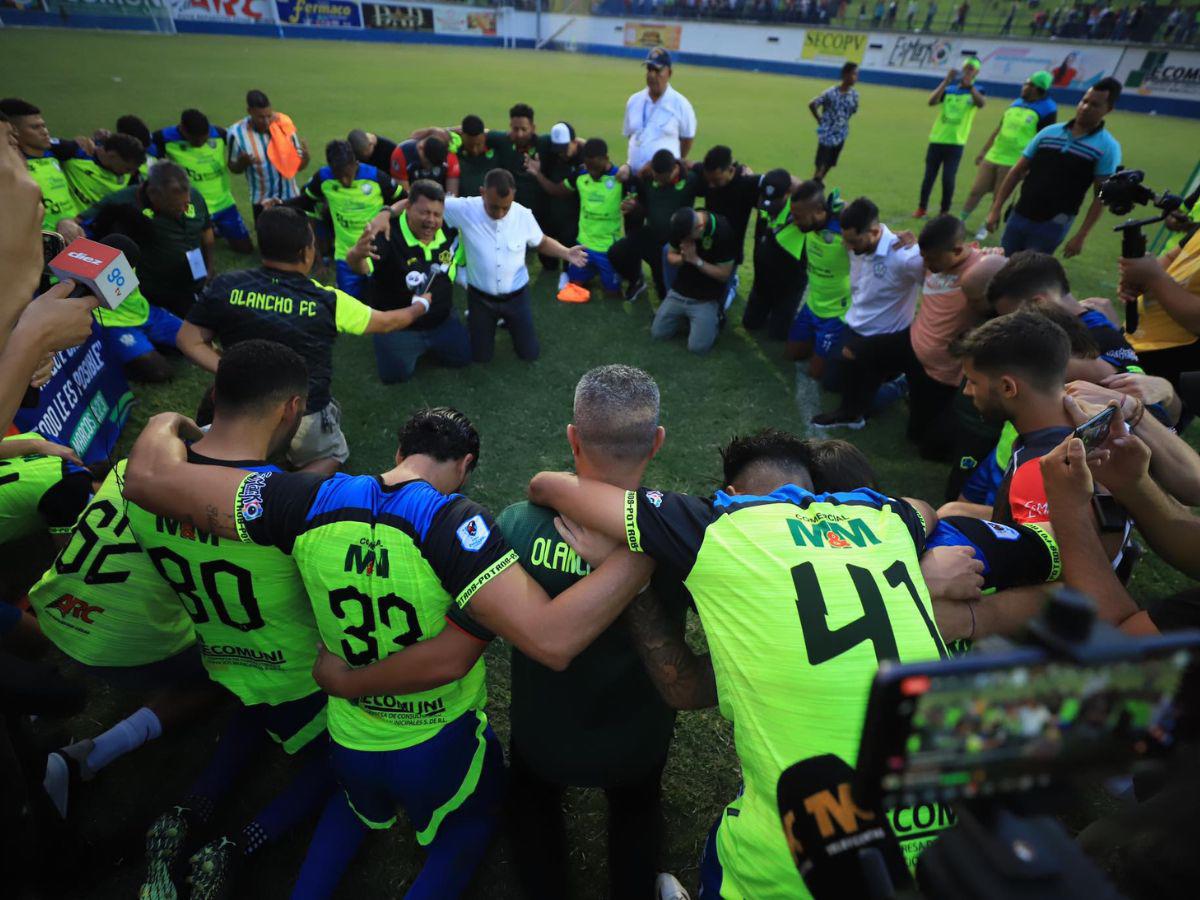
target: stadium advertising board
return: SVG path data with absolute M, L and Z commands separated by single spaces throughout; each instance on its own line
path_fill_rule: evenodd
M 1200 53 L 1171 50 L 1149 50 L 1131 47 L 1126 50 L 1123 60 L 1117 70 L 1117 76 L 1126 88 L 1143 96 L 1173 96 L 1200 100 Z
M 944 71 L 951 66 L 958 66 L 961 52 L 956 41 L 937 35 L 893 34 L 884 35 L 872 34 L 864 58 L 865 65 L 870 68 L 895 69 L 928 72 Z
M 816 29 L 806 29 L 801 57 L 805 60 L 842 63 L 847 61 L 861 64 L 869 41 L 868 34 Z
M 165 0 L 44 0 L 45 11 L 54 14 L 80 15 L 122 18 L 168 18 L 170 12 Z M 32 2 L 27 7 L 31 9 L 39 8 L 38 3 Z
M 300 25 L 326 27 L 362 28 L 362 21 L 358 4 L 349 0 L 275 0 L 279 23 L 285 25 Z
M 494 11 L 440 8 L 434 8 L 434 31 L 443 34 L 463 34 L 493 36 L 497 35 L 497 16 Z
M 275 5 L 269 0 L 169 0 L 172 16 L 175 20 L 217 22 L 243 24 L 273 24 L 275 20 Z
M 1051 72 L 1054 87 L 1085 90 L 1100 79 L 1114 74 L 1123 55 L 1120 48 L 1099 47 L 1059 46 L 1044 43 L 1017 44 L 990 42 L 976 42 L 977 46 L 969 47 L 982 62 L 982 78 L 986 81 L 1021 83 L 1033 72 L 1043 70 Z
M 374 2 L 363 4 L 363 19 L 365 27 L 376 29 L 422 32 L 432 32 L 434 28 L 433 8 L 429 7 L 405 5 L 394 5 L 383 3 Z
M 678 25 L 654 24 L 639 22 L 626 22 L 624 29 L 624 47 L 642 47 L 649 48 L 661 46 L 669 50 L 680 50 L 682 26 Z

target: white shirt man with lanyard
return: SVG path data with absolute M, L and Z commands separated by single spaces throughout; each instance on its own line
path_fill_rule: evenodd
M 686 159 L 693 145 L 697 127 L 696 115 L 690 102 L 669 84 L 672 73 L 672 64 L 669 52 L 660 46 L 651 49 L 645 61 L 647 87 L 631 96 L 626 104 L 623 134 L 629 138 L 628 153 L 629 164 L 634 173 L 639 172 L 659 149 L 668 148 L 678 159 Z

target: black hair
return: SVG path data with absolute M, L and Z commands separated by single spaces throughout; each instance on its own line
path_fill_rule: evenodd
M 257 219 L 256 228 L 260 253 L 263 260 L 284 263 L 302 262 L 306 249 L 314 242 L 314 235 L 307 216 L 295 208 L 284 206 L 276 206 L 264 210 Z
M 451 407 L 423 408 L 413 414 L 401 428 L 399 434 L 399 451 L 402 456 L 422 455 L 429 456 L 440 462 L 459 460 L 470 454 L 474 457 L 470 466 L 471 471 L 478 465 L 480 450 L 480 437 L 474 426 L 464 414 Z
M 987 321 L 953 342 L 949 350 L 956 358 L 969 360 L 974 367 L 989 375 L 1019 373 L 1037 388 L 1046 391 L 1062 387 L 1071 353 L 1070 341 L 1063 329 L 1044 316 L 1031 310 L 1021 310 Z
M 965 227 L 961 219 L 952 214 L 942 214 L 929 221 L 922 230 L 918 239 L 919 247 L 922 253 L 948 251 L 961 244 L 965 239 Z
M 800 203 L 808 203 L 815 202 L 823 205 L 825 196 L 825 189 L 823 183 L 818 180 L 807 180 L 798 185 L 792 195 L 793 202 Z
M 5 98 L 0 100 L 0 111 L 10 118 L 17 118 L 42 114 L 41 110 L 34 105 L 20 98 Z
M 608 147 L 606 142 L 601 138 L 590 138 L 583 144 L 582 155 L 585 160 L 594 158 L 605 157 L 608 155 Z
M 510 108 L 509 113 L 509 118 L 528 118 L 532 124 L 534 120 L 534 111 L 531 106 L 525 103 L 517 103 Z
M 208 117 L 198 109 L 190 108 L 182 112 L 180 118 L 180 126 L 183 133 L 188 136 L 209 135 L 211 126 Z
M 500 197 L 506 197 L 515 190 L 515 180 L 513 174 L 506 169 L 496 168 L 491 170 L 484 176 L 484 189 L 495 191 Z
M 811 457 L 809 468 L 815 492 L 832 493 L 851 491 L 859 488 L 878 489 L 878 479 L 874 469 L 865 453 L 852 443 L 839 439 L 806 439 Z
M 308 373 L 305 361 L 295 350 L 278 342 L 259 339 L 251 339 L 236 343 L 224 349 L 218 364 L 213 391 L 215 410 L 219 413 L 236 415 L 258 411 L 295 396 L 306 397 L 308 392 Z
M 723 145 L 716 145 L 707 151 L 702 162 L 702 166 L 705 171 L 716 171 L 730 168 L 733 164 L 733 155 L 730 147 Z
M 1107 93 L 1108 97 L 1108 104 L 1110 109 L 1115 108 L 1122 91 L 1122 85 L 1120 81 L 1114 77 L 1109 76 L 1100 79 L 1090 87 L 1094 91 L 1102 91 Z
M 692 206 L 684 206 L 675 210 L 669 221 L 668 228 L 668 241 L 673 247 L 678 248 L 683 240 L 687 239 L 695 229 L 697 212 Z
M 994 310 L 1002 299 L 1008 299 L 1021 303 L 1029 302 L 1036 294 L 1057 290 L 1064 295 L 1070 293 L 1070 285 L 1064 268 L 1059 260 L 1052 255 L 1033 250 L 1022 250 L 1013 254 L 1003 266 L 992 277 L 988 285 L 986 296 L 987 305 Z
M 352 162 L 357 162 L 358 158 L 349 140 L 339 140 L 335 139 L 328 142 L 325 148 L 325 156 L 327 165 L 336 174 L 338 170 L 344 168 Z
M 841 68 L 841 74 L 843 78 L 851 72 L 856 71 L 859 67 L 857 63 L 850 61 L 846 61 Z
M 764 463 L 778 468 L 787 474 L 801 474 L 811 477 L 812 454 L 809 442 L 787 432 L 771 428 L 764 428 L 752 434 L 733 438 L 721 452 L 724 484 L 731 485 L 751 466 Z
M 484 122 L 478 115 L 470 114 L 462 118 L 461 127 L 462 134 L 469 136 L 477 136 L 483 134 L 484 130 Z
M 423 148 L 423 152 L 430 164 L 437 166 L 441 165 L 446 162 L 448 151 L 447 144 L 439 138 L 430 136 L 424 139 Z
M 410 185 L 409 194 L 410 204 L 421 198 L 437 202 L 444 203 L 446 195 L 444 190 L 439 183 L 430 179 L 420 179 Z
M 149 168 L 145 182 L 147 190 L 157 192 L 186 191 L 191 187 L 186 170 L 177 164 L 168 160 L 164 160 L 155 163 Z
M 251 89 L 246 96 L 246 104 L 248 108 L 261 109 L 271 106 L 269 98 L 263 91 L 256 89 Z
M 107 135 L 103 142 L 104 148 L 115 153 L 125 162 L 138 166 L 142 165 L 146 159 L 145 149 L 140 140 L 133 136 L 118 132 Z
M 842 230 L 852 229 L 860 234 L 866 231 L 879 221 L 879 210 L 876 204 L 867 197 L 859 197 L 849 203 L 841 213 L 839 219 Z
M 676 158 L 673 152 L 667 148 L 660 148 L 652 157 L 650 163 L 652 172 L 659 174 L 666 174 L 674 170 L 676 162 Z
M 145 149 L 151 145 L 151 133 L 145 122 L 138 116 L 131 114 L 120 116 L 116 121 L 116 132 L 129 135 L 139 140 Z
M 1055 303 L 1049 302 L 1035 302 L 1027 308 L 1059 326 L 1068 337 L 1071 357 L 1079 359 L 1096 359 L 1099 355 L 1099 349 L 1090 332 L 1079 316 Z

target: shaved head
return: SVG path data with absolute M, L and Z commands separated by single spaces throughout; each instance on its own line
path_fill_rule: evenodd
M 987 302 L 987 292 L 988 286 L 995 274 L 1005 267 L 1008 261 L 1002 253 L 984 255 L 964 273 L 961 279 L 961 287 L 970 306 L 976 313 L 985 314 L 989 308 Z

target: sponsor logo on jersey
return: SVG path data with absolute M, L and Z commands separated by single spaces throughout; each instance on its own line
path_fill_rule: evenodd
M 395 695 L 380 695 L 376 696 L 365 696 L 349 701 L 369 713 L 398 718 L 427 718 L 444 716 L 446 710 L 444 698 L 440 697 L 423 700 L 416 700 Z
M 382 578 L 388 577 L 390 568 L 389 563 L 388 550 L 382 546 L 382 542 L 364 538 L 355 543 L 348 545 L 344 566 L 344 572 L 368 576 L 377 575 Z
M 651 490 L 646 492 L 645 496 L 647 501 L 652 505 L 657 508 L 661 507 L 664 496 L 662 492 L 657 490 Z
M 836 549 L 847 549 L 852 546 L 862 548 L 868 545 L 877 545 L 881 542 L 862 519 L 852 518 L 843 523 L 828 521 L 814 522 L 810 523 L 799 517 L 786 520 L 792 537 L 797 546 L 818 548 L 827 546 Z
M 94 616 L 104 612 L 104 607 L 90 605 L 82 599 L 69 594 L 64 594 L 49 604 L 47 608 L 57 611 L 63 619 L 70 617 L 87 624 L 95 624 Z
M 276 667 L 284 665 L 286 661 L 282 650 L 267 651 L 232 645 L 206 645 L 201 646 L 202 657 L 217 663 L 248 665 L 259 667 Z
M 243 482 L 240 497 L 241 501 L 240 514 L 244 521 L 254 521 L 263 515 L 262 493 L 265 485 L 271 473 L 263 473 L 259 472 L 250 474 Z
M 1015 529 L 1006 525 L 992 521 L 984 520 L 984 524 L 995 534 L 998 539 L 1008 541 L 1017 541 L 1019 538 L 1019 532 Z
M 484 546 L 490 535 L 490 530 L 481 515 L 476 515 L 459 526 L 456 533 L 462 547 L 469 552 L 475 552 Z
M 262 516 L 263 509 L 261 501 L 253 500 L 243 504 L 242 512 L 242 516 L 245 521 L 252 521 L 257 519 Z

